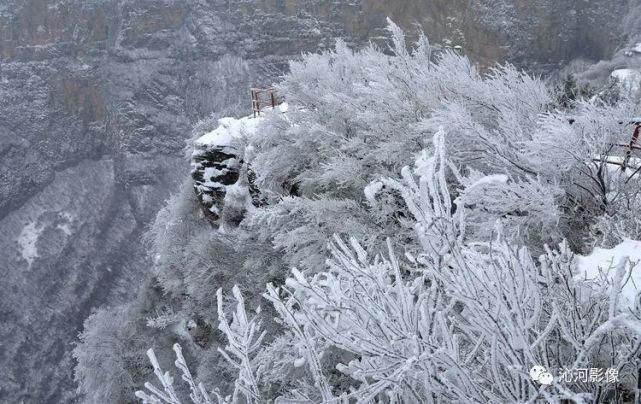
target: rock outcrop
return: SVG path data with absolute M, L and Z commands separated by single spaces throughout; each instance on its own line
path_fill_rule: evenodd
M 217 120 L 217 128 L 205 133 L 194 141 L 191 159 L 191 175 L 195 192 L 206 217 L 214 226 L 229 225 L 234 227 L 242 221 L 245 210 L 262 203 L 262 197 L 254 182 L 254 174 L 247 160 L 252 151 L 251 140 L 254 136 L 261 136 L 256 130 L 263 116 L 259 114 L 238 119 L 228 117 Z M 268 113 L 286 113 L 288 104 L 282 104 L 275 109 L 269 108 Z
M 232 186 L 239 181 L 243 164 L 243 137 L 246 131 L 253 131 L 258 119 L 252 118 L 239 119 L 229 118 L 223 118 L 218 121 L 219 127 L 197 139 L 194 143 L 194 150 L 192 154 L 192 168 L 191 175 L 194 182 L 194 189 L 206 215 L 212 223 L 218 224 L 223 215 L 224 203 L 228 187 Z

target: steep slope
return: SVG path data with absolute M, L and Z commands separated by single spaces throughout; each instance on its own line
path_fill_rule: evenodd
M 339 32 L 309 18 L 293 18 L 277 11 L 230 10 L 225 4 L 202 1 L 8 1 L 0 6 L 0 57 L 0 204 L 1 290 L 0 301 L 2 349 L 0 355 L 3 371 L 0 377 L 0 402 L 66 402 L 73 390 L 70 350 L 85 317 L 92 308 L 109 301 L 110 292 L 124 271 L 141 271 L 145 266 L 139 240 L 143 230 L 189 168 L 182 158 L 185 138 L 189 137 L 192 123 L 215 110 L 234 114 L 245 105 L 245 92 L 250 85 L 274 74 L 270 68 L 301 51 L 313 51 Z M 310 26 L 321 26 L 316 32 Z

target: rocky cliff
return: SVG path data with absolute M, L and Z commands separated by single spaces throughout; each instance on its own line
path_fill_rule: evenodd
M 116 299 L 114 291 L 125 272 L 145 270 L 144 254 L 139 239 L 147 224 L 188 170 L 182 149 L 194 122 L 213 112 L 231 114 L 246 110 L 249 86 L 267 84 L 285 68 L 286 59 L 332 46 L 334 37 L 343 37 L 354 44 L 381 37 L 387 15 L 408 28 L 417 21 L 435 41 L 461 46 L 479 63 L 507 59 L 540 71 L 577 57 L 597 59 L 609 57 L 621 40 L 620 20 L 627 11 L 627 0 L 539 0 L 535 1 L 409 0 L 305 0 L 0 0 L 0 247 L 4 253 L 0 257 L 0 402 L 65 402 L 74 400 L 70 351 L 83 320 L 92 308 Z
M 395 1 L 374 0 L 365 2 L 365 12 L 370 15 L 367 20 L 389 14 L 397 23 L 408 27 L 417 22 L 428 33 L 432 41 L 463 47 L 464 51 L 479 63 L 486 66 L 498 60 L 505 60 L 531 71 L 544 74 L 575 59 L 599 60 L 610 56 L 621 44 L 625 28 L 623 22 L 631 7 L 632 0 L 593 1 L 579 0 L 487 0 L 480 1 L 468 0 L 436 0 L 426 1 L 404 0 Z

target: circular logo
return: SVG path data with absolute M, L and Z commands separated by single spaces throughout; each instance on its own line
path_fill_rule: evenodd
M 553 380 L 553 376 L 542 366 L 537 365 L 530 369 L 529 374 L 532 380 L 540 384 L 544 385 L 548 385 L 552 384 Z

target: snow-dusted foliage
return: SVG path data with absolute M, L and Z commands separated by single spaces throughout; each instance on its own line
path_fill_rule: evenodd
M 641 238 L 640 162 L 628 146 L 639 107 L 626 99 L 611 103 L 578 99 L 559 105 L 545 83 L 506 64 L 481 73 L 466 57 L 452 51 L 434 51 L 424 36 L 408 51 L 402 31 L 391 23 L 392 42 L 390 53 L 370 46 L 356 52 L 339 42 L 333 51 L 308 55 L 293 63 L 277 89 L 288 102 L 288 112 L 269 111 L 242 138 L 242 161 L 221 195 L 222 215 L 211 225 L 202 215 L 192 192 L 185 188 L 158 217 L 148 236 L 153 265 L 148 288 L 142 291 L 124 326 L 103 330 L 93 324 L 77 351 L 83 392 L 101 389 L 98 376 L 140 387 L 156 373 L 157 383 L 138 395 L 149 402 L 206 402 L 434 402 L 621 402 L 637 394 L 641 324 L 636 283 L 638 268 L 629 251 Z M 111 342 L 103 349 L 101 333 L 150 337 L 152 367 L 131 366 L 144 358 L 144 350 Z M 584 367 L 615 370 L 619 381 L 567 383 L 560 377 L 565 371 Z M 160 367 L 169 360 L 164 348 L 178 342 L 177 363 L 185 383 L 175 383 Z M 92 348 L 109 361 L 108 372 L 87 371 Z M 528 370 L 541 365 L 555 376 L 544 384 L 533 379 Z M 220 290 L 233 290 L 233 309 Z M 116 308 L 93 316 L 114 315 Z
M 221 288 L 217 292 L 217 297 L 219 328 L 226 336 L 228 343 L 224 350 L 218 349 L 228 362 L 239 369 L 239 376 L 236 382 L 232 398 L 235 403 L 242 397 L 244 402 L 261 402 L 261 396 L 258 386 L 258 372 L 254 367 L 254 355 L 259 348 L 265 335 L 261 330 L 260 324 L 255 317 L 249 319 L 245 310 L 244 298 L 236 285 L 233 289 L 233 294 L 237 302 L 237 306 L 231 320 L 228 320 L 223 310 L 223 297 Z
M 473 208 L 478 237 L 484 238 L 498 216 L 507 220 L 506 237 L 531 241 L 537 253 L 542 252 L 542 245 L 568 239 L 573 248 L 582 249 L 586 240 L 604 234 L 603 224 L 594 228 L 602 215 L 617 215 L 632 197 L 628 191 L 638 189 L 638 172 L 621 182 L 615 166 L 608 166 L 607 159 L 623 155 L 625 150 L 610 146 L 629 142 L 635 105 L 625 101 L 613 106 L 577 101 L 572 111 L 556 109 L 551 92 L 544 83 L 506 64 L 481 74 L 464 55 L 448 51 L 435 53 L 423 36 L 411 50 L 406 49 L 403 32 L 391 23 L 393 44 L 388 54 L 372 46 L 355 52 L 339 41 L 335 51 L 309 56 L 291 64 L 291 70 L 277 87 L 291 106 L 287 114 L 269 114 L 252 140 L 256 152 L 250 163 L 257 174 L 257 185 L 270 202 L 243 223 L 250 233 L 272 242 L 284 255 L 288 263 L 307 269 L 319 267 L 325 259 L 324 241 L 335 233 L 358 237 L 366 247 L 381 246 L 384 239 L 404 232 L 401 210 L 394 195 L 376 209 L 368 209 L 367 192 L 378 178 L 394 176 L 422 150 L 431 148 L 430 136 L 443 127 L 446 150 L 453 163 L 465 171 L 465 186 L 478 181 L 478 186 L 469 188 L 465 204 Z M 482 181 L 488 175 L 501 175 L 502 181 Z M 411 234 L 403 233 L 402 238 L 413 238 Z
M 135 380 L 136 371 L 132 370 L 146 367 L 146 358 L 137 355 L 137 349 L 143 350 L 148 341 L 141 341 L 133 329 L 126 327 L 115 327 L 116 324 L 130 317 L 129 309 L 125 307 L 118 307 L 109 309 L 102 309 L 91 315 L 85 322 L 85 330 L 80 337 L 82 343 L 74 350 L 74 356 L 78 364 L 76 368 L 75 375 L 79 392 L 85 396 L 84 403 L 97 404 L 108 402 L 122 402 L 130 399 L 139 381 Z
M 209 404 L 213 403 L 211 396 L 215 396 L 219 403 L 229 403 L 233 402 L 256 403 L 262 402 L 261 396 L 258 386 L 257 370 L 253 366 L 255 362 L 253 356 L 260 346 L 265 333 L 260 331 L 260 324 L 256 317 L 248 318 L 245 308 L 244 299 L 238 287 L 233 287 L 233 293 L 237 304 L 231 320 L 228 320 L 223 309 L 223 298 L 221 289 L 217 290 L 219 328 L 227 338 L 228 344 L 224 350 L 218 347 L 218 350 L 230 364 L 239 370 L 233 394 L 229 396 L 223 397 L 216 392 L 210 395 L 202 383 L 195 381 L 187 365 L 180 344 L 174 344 L 173 348 L 176 355 L 175 366 L 182 372 L 182 380 L 189 386 L 191 402 L 195 404 Z M 136 397 L 140 398 L 144 404 L 155 404 L 159 403 L 180 404 L 181 400 L 173 385 L 173 378 L 169 372 L 163 372 L 153 349 L 148 349 L 147 354 L 153 367 L 155 375 L 162 386 L 162 390 L 151 383 L 145 383 L 145 387 L 148 391 L 136 391 Z
M 331 257 L 325 270 L 309 276 L 295 269 L 282 286 L 268 285 L 265 297 L 273 306 L 299 356 L 291 365 L 308 369 L 295 388 L 275 394 L 284 402 L 379 402 L 526 402 L 567 400 L 584 403 L 634 391 L 637 365 L 635 355 L 641 343 L 641 319 L 618 299 L 628 271 L 625 260 L 606 268 L 615 274 L 607 281 L 587 280 L 577 268 L 574 255 L 563 242 L 556 250 L 549 249 L 536 260 L 527 249 L 506 243 L 500 227 L 487 242 L 470 241 L 466 235 L 467 211 L 458 199 L 452 200 L 447 172 L 453 168 L 443 152 L 443 137 L 441 132 L 434 137 L 436 155 L 421 155 L 414 170 L 403 169 L 403 180 L 385 179 L 384 185 L 399 191 L 410 213 L 421 245 L 416 255 L 397 256 L 393 242 L 388 240 L 386 253 L 372 256 L 353 238 L 347 244 L 338 236 L 330 245 Z M 227 358 L 241 371 L 236 386 L 244 386 L 245 398 L 258 397 L 255 374 L 266 369 L 254 367 L 248 353 L 255 351 L 262 337 L 244 312 L 242 297 L 237 289 L 233 292 L 239 304 L 233 321 L 237 330 L 234 334 L 222 313 L 220 326 L 230 340 L 228 348 L 237 359 Z M 528 370 L 540 365 L 558 375 L 569 368 L 596 367 L 617 369 L 620 383 L 605 385 L 591 383 L 568 385 L 556 377 L 550 385 L 541 385 L 530 377 Z M 339 372 L 340 378 L 328 376 L 331 369 Z M 487 178 L 487 182 L 503 181 L 503 177 Z M 219 291 L 219 310 L 223 302 Z M 263 348 L 268 355 L 272 347 Z M 333 350 L 339 355 L 327 355 Z
M 163 372 L 153 349 L 148 349 L 147 354 L 154 370 L 154 373 L 162 386 L 162 390 L 158 388 L 152 383 L 145 383 L 145 388 L 150 392 L 140 391 L 136 391 L 135 395 L 145 404 L 158 404 L 162 403 L 173 404 L 180 404 L 181 402 L 173 385 L 173 378 L 169 372 Z M 182 380 L 188 384 L 191 392 L 189 397 L 194 404 L 208 404 L 212 403 L 209 395 L 201 383 L 197 385 L 192 376 L 184 359 L 180 345 L 175 344 L 174 349 L 177 358 L 175 362 L 175 366 L 182 371 Z

